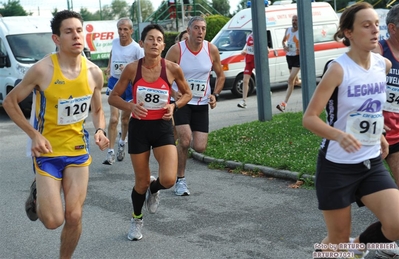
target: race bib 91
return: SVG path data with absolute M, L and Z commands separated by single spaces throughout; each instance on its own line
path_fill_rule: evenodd
M 346 132 L 353 135 L 354 137 L 360 141 L 362 145 L 375 145 L 380 144 L 382 131 L 383 131 L 384 122 L 384 118 L 381 111 L 376 113 L 362 112 L 353 112 L 348 115 L 347 121 Z

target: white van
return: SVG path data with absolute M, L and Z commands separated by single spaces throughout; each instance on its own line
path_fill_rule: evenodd
M 52 39 L 52 33 L 50 25 L 51 17 L 27 16 L 15 16 L 11 17 L 0 17 L 0 106 L 6 95 L 20 82 L 27 71 L 32 65 L 47 55 L 55 51 L 56 47 Z M 27 113 L 30 111 L 32 102 L 32 94 L 20 103 L 21 109 Z M 90 60 L 90 52 L 86 47 L 82 55 Z
M 5 97 L 23 77 L 28 69 L 35 63 L 48 54 L 54 51 L 56 47 L 51 38 L 52 34 L 50 24 L 51 16 L 50 18 L 27 16 L 1 17 L 0 20 L 0 103 L 1 105 Z M 19 104 L 23 110 L 30 110 L 32 100 L 31 96 Z
M 222 65 L 226 78 L 224 90 L 231 90 L 234 95 L 238 97 L 242 97 L 242 89 L 243 73 L 245 65 L 244 57 L 241 52 L 245 46 L 245 41 L 241 40 L 247 37 L 252 30 L 252 22 L 251 9 L 247 8 L 237 13 L 219 32 L 211 41 L 219 49 Z M 272 5 L 265 8 L 267 36 L 268 42 L 264 46 L 264 52 L 269 46 L 270 50 L 268 57 L 269 61 L 270 81 L 272 85 L 282 83 L 286 83 L 289 75 L 289 71 L 286 59 L 286 55 L 283 49 L 282 42 L 287 28 L 292 27 L 292 16 L 297 14 L 297 4 L 282 4 L 280 5 Z M 342 43 L 336 42 L 333 37 L 338 27 L 338 18 L 332 7 L 328 3 L 320 2 L 312 2 L 313 26 L 315 58 L 316 70 L 316 77 L 320 77 L 327 62 L 347 51 L 347 47 Z M 249 93 L 253 93 L 255 86 L 255 75 L 253 74 L 250 83 Z M 212 71 L 211 80 L 211 85 L 215 85 L 214 84 L 216 74 Z M 236 39 L 234 47 L 230 39 Z

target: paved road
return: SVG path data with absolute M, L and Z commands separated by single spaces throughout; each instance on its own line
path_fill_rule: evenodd
M 83 233 L 74 258 L 110 258 L 114 259 L 135 258 L 173 258 L 180 259 L 215 258 L 231 258 L 300 259 L 311 258 L 314 243 L 320 242 L 326 233 L 322 215 L 318 209 L 314 190 L 292 189 L 287 186 L 293 182 L 272 178 L 254 178 L 246 176 L 231 174 L 223 170 L 210 170 L 206 165 L 192 159 L 188 161 L 186 174 L 192 196 L 186 197 L 176 197 L 171 190 L 162 191 L 161 202 L 158 212 L 153 215 L 145 212 L 144 219 L 143 240 L 136 242 L 128 241 L 126 237 L 132 208 L 130 195 L 134 180 L 131 164 L 128 160 L 109 166 L 101 165 L 106 153 L 98 150 L 92 142 L 93 163 L 90 168 L 91 171 L 88 194 L 84 209 L 83 224 Z M 48 231 L 38 222 L 31 222 L 25 217 L 24 204 L 33 175 L 31 171 L 31 160 L 24 156 L 26 141 L 26 135 L 14 125 L 0 107 L 0 178 L 0 258 L 57 258 L 58 253 L 60 229 Z M 218 107 L 210 112 L 212 130 L 243 122 L 257 120 L 256 96 L 250 97 L 248 109 L 239 109 L 236 105 L 239 99 L 233 99 L 230 92 L 222 93 Z M 359 209 L 353 206 L 353 235 L 358 234 L 376 219 L 365 209 Z M 300 89 L 296 89 L 291 100 L 289 109 L 302 109 Z M 277 90 L 273 92 L 272 108 L 284 97 L 284 91 Z M 151 159 L 151 171 L 154 176 L 157 172 L 156 163 Z M 109 113 L 105 95 L 103 96 L 107 117 Z M 91 132 L 95 131 L 92 124 L 88 122 L 87 129 Z

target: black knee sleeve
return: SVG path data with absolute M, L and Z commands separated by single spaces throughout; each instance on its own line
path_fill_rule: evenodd
M 131 196 L 133 207 L 134 214 L 137 216 L 141 215 L 142 209 L 143 206 L 145 201 L 146 193 L 142 194 L 137 193 L 135 189 L 133 188 L 131 195 Z
M 160 190 L 167 189 L 162 185 L 160 184 L 159 177 L 158 177 L 156 181 L 151 182 L 150 187 L 150 189 L 151 193 L 155 193 Z
M 377 222 L 372 224 L 371 224 L 364 232 L 360 234 L 359 238 L 359 242 L 362 243 L 364 243 L 366 245 L 369 243 L 389 243 L 393 242 L 385 237 L 383 233 L 381 228 L 382 226 L 381 222 Z

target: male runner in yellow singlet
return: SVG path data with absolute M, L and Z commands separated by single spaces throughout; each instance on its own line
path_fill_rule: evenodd
M 26 212 L 30 220 L 34 221 L 39 218 L 47 229 L 56 229 L 64 224 L 61 235 L 60 258 L 71 258 L 79 240 L 82 230 L 82 209 L 86 197 L 91 159 L 88 148 L 89 141 L 87 132 L 84 127 L 84 122 L 89 113 L 90 104 L 94 127 L 97 129 L 94 134 L 94 141 L 102 151 L 108 147 L 109 142 L 105 134 L 105 118 L 101 101 L 101 90 L 103 86 L 103 78 L 102 71 L 94 64 L 81 55 L 84 45 L 83 22 L 81 15 L 75 12 L 66 10 L 57 13 L 51 21 L 52 39 L 58 48 L 56 53 L 48 55 L 30 68 L 23 79 L 7 96 L 4 102 L 4 107 L 9 116 L 31 139 L 31 154 L 33 158 L 35 173 L 35 179 L 31 187 L 31 192 L 26 203 Z M 23 100 L 34 90 L 34 96 L 31 119 L 31 124 L 27 121 L 18 105 Z M 64 195 L 65 204 L 64 208 L 61 196 L 61 189 Z

